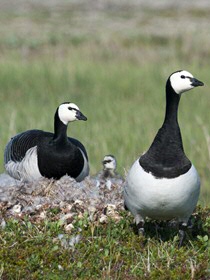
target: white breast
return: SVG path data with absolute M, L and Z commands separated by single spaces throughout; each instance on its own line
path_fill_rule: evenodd
M 149 217 L 153 219 L 166 220 L 176 218 L 181 221 L 187 221 L 192 213 L 197 203 L 200 189 L 200 180 L 197 172 L 193 164 L 188 172 L 175 178 L 170 179 L 166 178 L 157 179 L 151 174 L 144 171 L 137 160 L 133 165 L 128 174 L 125 186 L 124 193 L 126 206 L 130 209 L 134 216 L 139 214 L 143 217 Z

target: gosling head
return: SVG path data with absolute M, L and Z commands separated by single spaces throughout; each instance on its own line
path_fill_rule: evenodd
M 117 165 L 115 157 L 112 155 L 106 155 L 103 160 L 102 162 L 104 170 L 112 170 L 114 171 L 116 169 Z

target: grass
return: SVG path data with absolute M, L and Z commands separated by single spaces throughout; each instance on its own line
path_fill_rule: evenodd
M 210 57 L 209 44 L 210 43 L 208 17 L 209 7 L 197 9 L 193 6 L 181 8 L 167 6 L 160 8 L 135 4 L 133 0 L 129 4 L 113 2 L 98 7 L 89 2 L 73 1 L 61 1 L 56 5 L 50 5 L 48 1 L 42 4 L 30 2 L 20 5 L 14 1 L 13 5 L 0 3 L 0 53 L 0 100 L 1 104 L 0 147 L 0 171 L 3 172 L 3 150 L 9 138 L 17 133 L 29 129 L 36 128 L 53 131 L 53 117 L 56 107 L 63 101 L 74 101 L 89 120 L 85 123 L 81 122 L 74 123 L 68 128 L 69 135 L 78 138 L 86 146 L 89 156 L 92 176 L 101 169 L 101 160 L 105 154 L 114 154 L 118 161 L 118 171 L 124 175 L 138 156 L 148 148 L 163 120 L 165 105 L 165 82 L 170 73 L 178 69 L 185 69 L 191 72 L 199 79 L 205 83 L 205 87 L 196 89 L 182 96 L 179 111 L 179 119 L 185 151 L 196 167 L 200 175 L 202 186 L 199 203 L 204 208 L 197 208 L 202 221 L 202 228 L 197 226 L 196 230 L 181 250 L 177 249 L 177 231 L 171 231 L 167 228 L 162 234 L 167 240 L 160 240 L 160 236 L 149 225 L 146 238 L 137 237 L 131 227 L 132 217 L 127 213 L 122 213 L 123 218 L 118 225 L 112 221 L 104 225 L 95 225 L 87 220 L 80 220 L 70 235 L 65 232 L 62 225 L 52 217 L 38 223 L 32 221 L 30 217 L 24 219 L 6 219 L 6 227 L 0 230 L 1 254 L 0 274 L 2 279 L 184 279 L 206 279 L 210 278 L 208 261 L 209 253 L 209 211 L 210 193 L 209 188 L 210 176 L 209 107 L 210 99 L 208 82 Z M 78 234 L 78 228 L 82 228 L 81 241 L 73 247 L 65 247 L 65 241 Z M 59 240 L 59 234 L 64 234 L 64 240 Z
M 89 56 L 80 60 L 80 49 L 66 55 L 65 61 L 58 58 L 54 58 L 49 55 L 23 62 L 19 57 L 3 65 L 0 78 L 2 94 L 0 98 L 1 102 L 4 106 L 1 121 L 1 146 L 4 147 L 9 138 L 19 132 L 28 129 L 36 128 L 53 131 L 53 116 L 56 108 L 62 101 L 71 101 L 77 103 L 88 119 L 87 123 L 79 122 L 69 125 L 69 134 L 81 140 L 86 147 L 90 158 L 91 174 L 94 174 L 101 169 L 101 160 L 105 154 L 114 154 L 118 161 L 118 170 L 124 175 L 124 169 L 128 170 L 132 163 L 141 153 L 147 149 L 163 120 L 165 105 L 165 81 L 169 73 L 180 67 L 178 61 L 170 70 L 163 66 L 159 71 L 157 65 L 148 65 L 143 68 L 131 61 L 124 62 L 112 57 L 104 60 L 103 56 L 92 60 Z M 209 145 L 203 131 L 203 127 L 208 130 L 208 103 L 209 97 L 207 91 L 209 87 L 197 89 L 183 96 L 180 105 L 179 116 L 185 150 L 187 154 L 198 170 L 202 180 L 202 201 L 206 204 L 209 199 L 208 185 L 209 179 L 209 160 L 208 149 Z M 207 66 L 198 71 L 198 66 L 194 65 L 190 68 L 192 73 L 198 73 L 198 78 L 205 82 L 207 70 Z M 0 152 L 3 160 L 3 148 Z M 95 49 L 96 55 L 99 50 Z M 133 134 L 134 128 L 137 132 Z M 1 167 L 3 172 L 3 161 Z
M 146 239 L 135 234 L 131 226 L 132 222 L 131 216 L 126 213 L 121 213 L 122 217 L 121 221 L 117 223 L 111 220 L 106 224 L 96 224 L 88 220 L 87 216 L 82 218 L 77 218 L 74 223 L 74 229 L 70 234 L 65 232 L 63 225 L 60 221 L 56 220 L 53 210 L 48 214 L 46 219 L 37 223 L 30 217 L 18 220 L 14 219 L 8 220 L 4 229 L 0 231 L 1 239 L 0 257 L 1 265 L 1 279 L 113 279 L 151 279 L 208 279 L 209 275 L 209 265 L 208 260 L 209 256 L 208 245 L 209 242 L 207 233 L 210 229 L 209 208 L 204 209 L 198 208 L 194 218 L 195 225 L 194 230 L 188 237 L 184 247 L 178 250 L 177 230 L 166 228 L 162 228 L 157 231 L 154 230 L 154 225 L 148 223 L 146 233 Z M 78 243 L 71 242 L 78 236 Z

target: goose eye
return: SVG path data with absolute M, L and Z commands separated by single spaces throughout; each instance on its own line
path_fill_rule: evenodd
M 68 107 L 69 110 L 74 111 L 78 111 L 76 109 L 72 107 Z
M 183 75 L 181 75 L 181 78 L 183 79 L 187 78 Z

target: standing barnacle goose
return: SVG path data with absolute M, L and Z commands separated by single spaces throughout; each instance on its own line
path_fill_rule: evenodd
M 21 133 L 13 137 L 8 143 L 5 149 L 4 158 L 5 168 L 9 175 L 25 182 L 29 182 L 44 177 L 58 179 L 65 175 L 68 175 L 72 177 L 77 181 L 82 181 L 89 173 L 88 157 L 84 146 L 77 140 L 73 138 L 67 137 L 67 127 L 68 123 L 78 120 L 82 120 L 86 121 L 87 119 L 80 111 L 78 107 L 73 103 L 65 102 L 60 105 L 55 112 L 54 121 L 54 133 L 37 130 L 29 130 Z
M 127 176 L 124 191 L 125 206 L 129 209 L 134 216 L 140 234 L 144 232 L 144 223 L 146 217 L 156 220 L 169 220 L 176 219 L 179 223 L 180 242 L 178 246 L 181 246 L 185 235 L 185 231 L 187 227 L 188 221 L 197 203 L 200 190 L 200 181 L 199 176 L 194 166 L 186 156 L 184 152 L 180 130 L 177 117 L 178 107 L 180 99 L 182 93 L 198 86 L 203 86 L 204 84 L 192 76 L 189 72 L 180 70 L 171 74 L 168 79 L 166 85 L 166 109 L 165 118 L 162 126 L 159 130 L 148 151 L 135 161 Z

